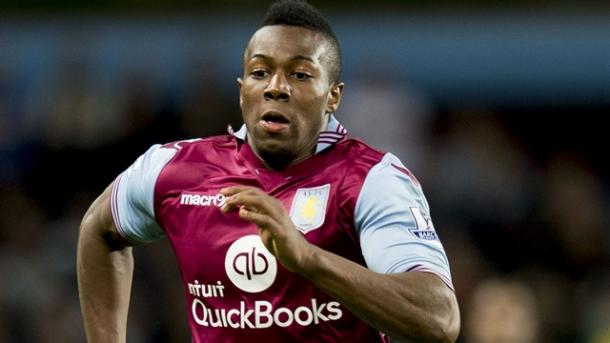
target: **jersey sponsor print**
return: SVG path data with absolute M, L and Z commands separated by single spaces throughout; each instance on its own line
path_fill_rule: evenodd
M 223 298 L 225 294 L 225 288 L 222 282 L 218 281 L 214 284 L 202 284 L 196 280 L 188 283 L 189 292 L 193 297 L 191 308 L 193 318 L 197 324 L 206 327 L 221 327 L 237 329 L 264 329 L 273 326 L 284 328 L 295 324 L 303 326 L 313 325 L 332 320 L 341 319 L 342 311 L 338 302 L 320 303 L 317 298 L 312 298 L 308 304 L 294 308 L 277 306 L 266 300 L 255 300 L 252 307 L 245 301 L 239 301 L 239 306 L 232 308 L 213 308 L 206 304 L 206 298 L 215 297 Z M 235 241 L 229 248 L 225 257 L 225 270 L 230 282 L 240 290 L 250 293 L 260 293 L 269 288 L 275 280 L 277 273 L 277 263 L 275 258 L 264 246 L 258 235 L 246 235 Z
M 310 243 L 380 273 L 390 273 L 414 270 L 435 273 L 451 287 L 451 279 L 446 256 L 430 219 L 428 207 L 419 184 L 394 155 L 381 153 L 358 141 L 345 138 L 345 131 L 332 116 L 326 133 L 321 134 L 316 155 L 281 171 L 268 170 L 246 143 L 244 127 L 233 135 L 184 141 L 154 146 L 137 160 L 136 164 L 118 177 L 112 192 L 112 213 L 120 233 L 132 242 L 143 245 L 165 235 L 173 248 L 183 281 L 193 342 L 276 342 L 299 341 L 334 342 L 385 342 L 386 338 L 302 276 L 286 270 L 262 243 L 257 226 L 242 220 L 236 212 L 223 213 L 220 209 L 227 199 L 218 191 L 223 188 L 238 185 L 257 187 L 281 201 L 295 226 Z

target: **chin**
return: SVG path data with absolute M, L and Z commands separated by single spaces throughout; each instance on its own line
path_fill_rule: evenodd
M 291 164 L 295 157 L 294 153 L 282 147 L 276 146 L 278 147 L 264 148 L 259 150 L 259 154 L 260 156 L 266 164 L 274 169 L 282 169 L 287 166 Z

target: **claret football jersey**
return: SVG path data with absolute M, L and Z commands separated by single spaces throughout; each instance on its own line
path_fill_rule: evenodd
M 258 342 L 354 342 L 383 342 L 386 338 L 300 275 L 287 271 L 261 243 L 256 225 L 240 219 L 237 212 L 223 213 L 220 209 L 226 198 L 218 192 L 227 186 L 242 185 L 257 187 L 281 201 L 296 227 L 309 242 L 379 273 L 422 271 L 436 274 L 451 288 L 452 284 L 447 258 L 430 218 L 428 205 L 417 180 L 393 154 L 377 152 L 358 140 L 347 139 L 345 129 L 331 116 L 327 129 L 320 134 L 315 156 L 279 171 L 268 170 L 248 146 L 245 127 L 229 135 L 183 141 L 151 147 L 114 181 L 111 200 L 113 218 L 119 233 L 134 244 L 146 244 L 166 235 L 177 258 L 185 292 L 190 327 L 194 342 Z

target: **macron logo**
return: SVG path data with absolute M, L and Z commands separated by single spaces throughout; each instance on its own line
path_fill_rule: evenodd
M 226 197 L 222 194 L 210 195 L 201 194 L 185 193 L 181 193 L 180 204 L 182 205 L 205 206 L 213 206 L 220 207 L 224 205 L 226 201 Z

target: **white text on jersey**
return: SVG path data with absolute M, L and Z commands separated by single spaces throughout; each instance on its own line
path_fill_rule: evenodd
M 224 205 L 226 201 L 226 197 L 222 194 L 210 195 L 203 194 L 185 193 L 181 193 L 180 204 L 183 205 L 206 206 L 213 206 L 220 207 Z
M 192 303 L 191 307 L 193 318 L 198 325 L 209 327 L 230 327 L 236 329 L 261 329 L 268 328 L 274 325 L 281 327 L 288 327 L 295 323 L 302 326 L 316 325 L 322 322 L 338 320 L 342 317 L 343 313 L 338 302 L 334 301 L 326 303 L 318 303 L 316 298 L 312 298 L 310 304 L 292 309 L 281 307 L 274 308 L 273 304 L 264 300 L 258 300 L 254 302 L 254 308 L 248 307 L 244 301 L 240 301 L 239 308 L 209 308 L 201 299 L 195 298 Z

